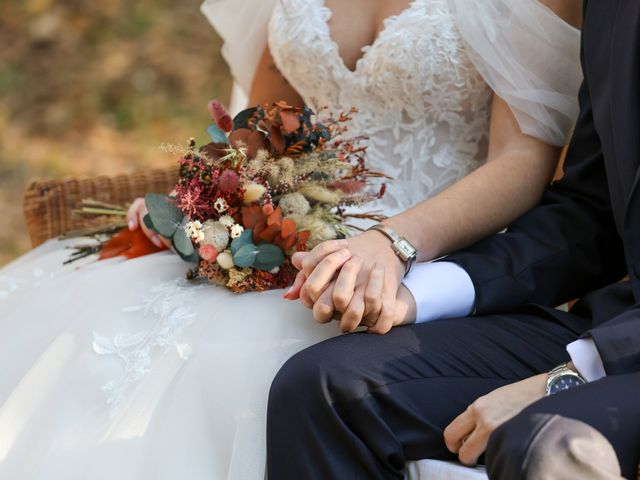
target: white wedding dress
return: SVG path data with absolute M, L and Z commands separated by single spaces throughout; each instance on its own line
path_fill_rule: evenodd
M 284 361 L 301 349 L 338 334 L 336 325 L 318 325 L 300 304 L 283 301 L 281 291 L 236 295 L 220 288 L 183 281 L 186 264 L 168 252 L 128 261 L 119 259 L 64 267 L 65 243 L 52 240 L 0 270 L 0 479 L 85 480 L 264 479 L 266 401 L 271 380 Z M 470 32 L 488 32 L 490 25 L 464 24 L 454 12 L 467 0 L 414 0 L 406 11 L 388 20 L 382 33 L 351 72 L 342 61 L 327 25 L 330 13 L 321 0 L 281 0 L 270 15 L 269 43 L 278 67 L 311 106 L 345 111 L 354 105 L 360 109 L 350 128 L 350 134 L 369 136 L 368 164 L 393 176 L 386 197 L 376 206 L 390 215 L 442 190 L 481 165 L 486 155 L 492 89 L 521 99 L 510 102 L 523 128 L 542 125 L 538 137 L 561 143 L 575 114 L 575 88 L 579 81 L 578 67 L 562 67 L 562 60 L 577 58 L 577 33 L 533 0 L 513 0 L 524 9 L 533 6 L 538 19 L 555 45 L 547 58 L 565 84 L 552 88 L 537 83 L 537 92 L 546 91 L 550 100 L 536 102 L 524 96 L 530 89 L 525 77 L 506 85 L 504 55 L 492 63 L 485 53 L 468 48 Z M 207 3 L 224 18 L 225 7 L 238 9 L 244 2 L 211 0 Z M 519 46 L 524 49 L 544 48 L 543 42 Z M 493 40 L 501 41 L 508 32 L 500 29 Z M 480 10 L 477 0 L 469 1 L 467 7 Z M 509 6 L 512 0 L 488 1 Z

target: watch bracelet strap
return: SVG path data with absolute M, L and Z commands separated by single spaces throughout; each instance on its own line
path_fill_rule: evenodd
M 403 238 L 390 228 L 383 224 L 379 223 L 372 226 L 367 229 L 369 231 L 374 230 L 379 232 L 386 236 L 393 244 L 399 241 Z M 416 261 L 416 255 L 404 262 L 398 255 L 398 257 L 405 265 L 405 276 L 409 274 L 414 265 Z
M 394 231 L 390 228 L 380 223 L 378 223 L 369 228 L 368 230 L 375 230 L 383 234 L 393 242 L 400 240 L 400 236 Z
M 546 388 L 547 394 L 549 393 L 549 389 L 551 385 L 552 380 L 563 372 L 566 372 L 567 375 L 571 375 L 576 376 L 583 380 L 586 384 L 586 379 L 579 373 L 568 367 L 568 363 L 564 363 L 557 366 L 551 370 L 548 374 Z
M 408 275 L 413 268 L 417 260 L 417 256 L 415 255 L 405 262 L 405 277 Z
M 570 374 L 575 375 L 581 378 L 586 381 L 586 380 L 582 375 L 581 373 L 574 370 L 568 367 L 568 362 L 560 365 L 556 367 L 549 372 L 549 376 L 551 377 L 551 376 L 559 374 L 560 372 L 567 371 L 567 374 Z

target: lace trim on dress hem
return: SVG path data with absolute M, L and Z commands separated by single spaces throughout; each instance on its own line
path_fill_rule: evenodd
M 112 406 L 112 415 L 115 415 L 129 387 L 143 378 L 152 369 L 154 360 L 174 348 L 181 359 L 187 361 L 192 350 L 189 345 L 179 343 L 178 338 L 193 321 L 195 314 L 190 306 L 197 291 L 206 287 L 202 285 L 198 286 L 184 279 L 180 279 L 155 285 L 150 291 L 150 295 L 139 305 L 123 308 L 123 313 L 136 313 L 139 317 L 153 319 L 153 324 L 150 329 L 131 334 L 118 334 L 112 337 L 106 337 L 94 332 L 93 351 L 99 355 L 117 357 L 123 362 L 124 367 L 121 375 L 103 385 L 102 389 L 108 393 L 107 403 Z

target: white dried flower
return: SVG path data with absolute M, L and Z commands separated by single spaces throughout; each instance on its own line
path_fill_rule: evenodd
M 231 238 L 235 239 L 241 236 L 244 231 L 244 227 L 238 224 L 234 224 L 231 228 Z
M 325 222 L 319 220 L 315 223 L 314 221 L 313 230 L 310 237 L 307 243 L 309 250 L 314 248 L 321 243 L 329 240 L 333 240 L 337 238 L 337 232 L 333 226 Z
M 223 225 L 228 228 L 231 228 L 235 223 L 234 218 L 229 215 L 225 215 L 219 218 L 219 222 Z
M 288 157 L 285 157 L 279 160 L 278 160 L 277 164 L 280 170 L 278 178 L 279 182 L 280 183 L 290 187 L 294 185 L 296 181 L 296 177 L 298 174 L 296 170 L 294 160 Z
M 222 223 L 211 220 L 208 220 L 204 225 L 202 229 L 204 236 L 203 240 L 200 243 L 204 245 L 213 245 L 219 253 L 220 252 L 227 248 L 230 240 L 228 229 Z
M 221 268 L 225 270 L 228 270 L 234 267 L 233 257 L 232 256 L 230 252 L 226 251 L 224 251 L 217 256 L 216 261 Z
M 295 169 L 295 163 L 293 159 L 289 157 L 283 157 L 277 161 L 277 163 L 281 170 L 284 170 L 291 171 Z
M 244 199 L 244 203 L 249 204 L 255 202 L 261 199 L 266 192 L 266 188 L 262 185 L 257 183 L 250 183 L 243 188 L 245 188 Z
M 203 226 L 199 220 L 189 222 L 185 225 L 184 230 L 187 236 L 193 240 L 199 243 L 204 239 Z
M 279 182 L 280 173 L 280 169 L 278 165 L 274 163 L 269 163 L 265 168 L 265 174 L 268 181 L 270 185 L 277 185 Z
M 214 206 L 215 210 L 219 213 L 223 213 L 227 211 L 228 207 L 228 205 L 225 199 L 220 197 L 215 201 Z
M 307 242 L 308 249 L 311 249 L 323 242 L 329 240 L 333 240 L 337 238 L 337 232 L 334 226 L 316 216 L 311 215 L 303 216 L 294 215 L 289 217 L 296 222 L 299 231 L 306 230 L 310 232 L 310 237 Z
M 261 149 L 256 153 L 255 160 L 264 163 L 269 161 L 271 157 L 268 151 L 264 149 Z
M 289 194 L 283 195 L 280 200 L 278 205 L 281 209 L 284 216 L 296 215 L 305 216 L 310 210 L 310 205 L 307 199 L 300 193 L 297 192 Z

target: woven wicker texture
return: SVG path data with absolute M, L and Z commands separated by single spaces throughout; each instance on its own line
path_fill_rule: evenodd
M 125 207 L 135 199 L 149 192 L 167 193 L 174 187 L 178 176 L 178 166 L 173 166 L 169 168 L 148 170 L 127 175 L 104 176 L 82 179 L 72 178 L 52 180 L 35 180 L 28 187 L 24 197 L 24 217 L 33 247 L 37 246 L 47 240 L 69 232 L 108 224 L 110 220 L 105 218 L 89 219 L 74 214 L 73 211 L 79 208 L 83 200 L 92 199 Z

